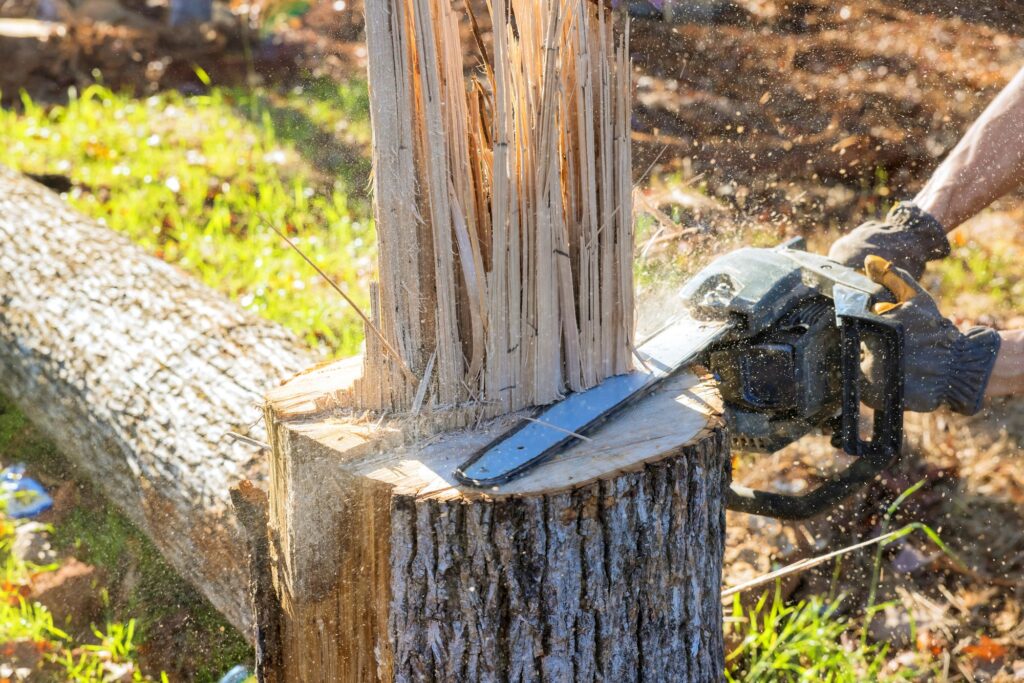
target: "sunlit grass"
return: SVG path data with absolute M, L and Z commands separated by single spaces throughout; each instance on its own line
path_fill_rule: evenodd
M 64 106 L 42 107 L 23 96 L 23 111 L 0 110 L 0 162 L 26 172 L 65 174 L 75 183 L 67 198 L 72 205 L 126 235 L 149 252 L 178 265 L 241 303 L 246 308 L 288 327 L 314 345 L 330 353 L 353 353 L 363 335 L 357 319 L 334 292 L 267 227 L 270 223 L 289 234 L 301 249 L 364 304 L 374 262 L 374 235 L 365 189 L 368 166 L 359 157 L 370 133 L 364 83 L 327 88 L 318 83 L 313 94 L 300 90 L 285 95 L 213 88 L 205 95 L 188 97 L 170 91 L 141 101 L 92 85 Z M 299 153 L 330 137 L 354 154 L 357 177 L 344 178 L 318 169 Z
M 943 298 L 951 303 L 950 312 L 970 317 L 986 314 L 1018 315 L 1024 307 L 1024 262 L 1017 256 L 1004 253 L 975 243 L 955 248 L 950 256 L 933 264 L 932 269 L 938 278 L 939 290 Z
M 99 681 L 153 681 L 139 669 L 135 619 L 124 622 L 108 622 L 103 628 L 93 627 L 92 639 L 77 640 L 60 628 L 47 607 L 30 599 L 30 587 L 33 576 L 55 570 L 57 566 L 42 566 L 19 559 L 12 550 L 20 521 L 7 518 L 0 504 L 0 657 L 18 679 L 28 677 L 34 680 L 60 680 L 84 683 Z M 166 676 L 161 674 L 159 681 L 167 681 Z M 10 680 L 10 674 L 5 674 L 3 680 Z
M 827 681 L 835 683 L 858 683 L 862 681 L 913 680 L 920 672 L 910 669 L 891 671 L 887 669 L 888 645 L 859 643 L 853 633 L 855 625 L 839 613 L 843 598 L 830 600 L 817 596 L 788 605 L 777 591 L 773 594 L 765 592 L 751 608 L 743 609 L 738 594 L 733 604 L 730 626 L 741 638 L 740 644 L 728 655 L 726 679 L 731 682 L 762 683 L 777 683 L 803 681 Z

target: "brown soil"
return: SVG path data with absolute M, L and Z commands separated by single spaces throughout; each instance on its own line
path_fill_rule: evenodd
M 88 637 L 92 632 L 92 628 L 103 623 L 104 607 L 100 594 L 100 589 L 105 583 L 105 577 L 94 567 L 83 563 L 73 557 L 65 560 L 56 571 L 39 573 L 32 578 L 31 589 L 31 597 L 49 609 L 57 626 L 75 637 Z
M 748 2 L 748 19 L 741 25 L 677 26 L 637 21 L 633 38 L 634 61 L 639 69 L 634 127 L 638 140 L 637 159 L 642 169 L 661 153 L 670 158 L 665 167 L 675 166 L 693 174 L 706 174 L 710 191 L 762 220 L 790 218 L 806 229 L 837 221 L 842 224 L 877 211 L 883 203 L 912 192 L 1004 82 L 1024 63 L 1016 24 L 993 25 L 955 15 L 941 16 L 921 10 L 933 3 L 861 1 L 846 4 L 826 2 Z M 1013 2 L 1002 2 L 1008 13 L 1020 13 Z
M 132 0 L 77 0 L 72 4 L 57 0 L 61 15 L 56 21 L 36 22 L 38 0 L 0 2 L 0 62 L 14 66 L 0 72 L 0 90 L 5 104 L 17 103 L 22 89 L 42 103 L 64 100 L 70 86 L 84 87 L 100 78 L 107 86 L 144 95 L 164 88 L 198 92 L 204 87 L 195 70 L 202 67 L 218 84 L 243 84 L 253 82 L 287 83 L 301 76 L 330 76 L 346 79 L 355 69 L 362 73 L 365 51 L 359 39 L 361 28 L 361 0 L 350 0 L 346 3 L 319 0 L 304 17 L 284 22 L 284 28 L 261 40 L 258 15 L 246 16 L 218 6 L 212 22 L 196 26 L 171 28 L 166 23 L 166 7 L 151 7 L 148 3 Z M 255 3 L 253 11 L 269 12 L 277 2 Z

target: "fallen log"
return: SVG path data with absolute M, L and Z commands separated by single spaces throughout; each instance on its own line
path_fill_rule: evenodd
M 233 624 L 248 633 L 251 620 L 247 599 L 246 546 L 237 529 L 227 489 L 242 478 L 263 480 L 267 470 L 260 448 L 224 438 L 228 430 L 265 439 L 259 408 L 264 391 L 313 359 L 284 329 L 247 313 L 176 268 L 147 255 L 124 238 L 73 211 L 52 191 L 0 166 L 0 388 L 56 444 L 75 467 L 110 497 L 151 539 L 175 569 L 197 586 Z

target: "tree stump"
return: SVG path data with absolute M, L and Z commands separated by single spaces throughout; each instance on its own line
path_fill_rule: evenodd
M 477 428 L 415 439 L 422 426 L 413 420 L 362 421 L 332 405 L 338 393 L 323 390 L 352 383 L 358 363 L 345 363 L 298 376 L 268 396 L 267 414 L 272 443 L 269 518 L 277 605 L 265 607 L 284 616 L 277 625 L 257 617 L 281 646 L 280 656 L 262 666 L 264 680 L 327 681 L 488 680 L 555 681 L 617 680 L 718 681 L 723 671 L 722 611 L 719 596 L 724 537 L 724 501 L 730 478 L 730 460 L 717 390 L 709 378 L 686 373 L 676 376 L 581 443 L 499 489 L 480 490 L 458 486 L 451 474 L 457 464 L 508 428 L 520 414 L 496 419 Z

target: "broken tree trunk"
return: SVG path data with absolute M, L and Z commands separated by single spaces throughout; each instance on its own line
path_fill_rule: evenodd
M 457 486 L 451 473 L 459 461 L 509 427 L 514 416 L 496 420 L 477 430 L 450 433 L 402 446 L 401 424 L 342 418 L 315 411 L 331 399 L 322 392 L 353 382 L 351 363 L 300 376 L 271 393 L 267 406 L 273 450 L 270 497 L 270 526 L 275 543 L 275 606 L 260 626 L 268 641 L 280 643 L 281 653 L 261 670 L 266 681 L 523 681 L 650 680 L 704 682 L 722 680 L 723 646 L 720 582 L 724 537 L 724 501 L 729 482 L 729 451 L 720 420 L 721 403 L 712 380 L 686 373 L 669 381 L 585 441 L 499 490 L 476 490 Z
M 715 384 L 692 373 L 673 378 L 583 443 L 496 490 L 459 487 L 452 476 L 456 466 L 522 417 L 521 410 L 588 387 L 630 368 L 633 328 L 629 27 L 623 16 L 589 0 L 496 0 L 488 4 L 490 42 L 470 12 L 466 28 L 448 0 L 366 0 L 366 15 L 380 283 L 373 288 L 365 356 L 304 373 L 269 394 L 265 413 L 272 447 L 266 531 L 251 530 L 253 548 L 267 546 L 274 590 L 255 605 L 259 638 L 281 649 L 258 664 L 266 681 L 668 680 L 686 682 L 719 680 L 724 662 L 719 594 L 729 457 Z M 473 79 L 463 74 L 467 51 L 482 65 Z M 252 568 L 256 586 L 267 572 Z
M 265 439 L 258 406 L 266 389 L 313 360 L 284 329 L 251 315 L 172 266 L 148 256 L 124 238 L 71 210 L 54 192 L 0 166 L 0 388 L 59 447 L 64 455 L 138 525 L 179 573 L 195 584 L 232 623 L 248 634 L 246 547 L 236 530 L 227 487 L 243 478 L 263 479 L 267 468 L 258 448 L 224 438 L 229 430 Z
M 373 145 L 375 219 L 379 244 L 380 284 L 375 328 L 368 329 L 363 376 L 353 391 L 353 404 L 367 409 L 417 412 L 425 403 L 439 423 L 455 426 L 558 399 L 565 390 L 581 390 L 630 368 L 633 327 L 633 248 L 628 19 L 588 0 L 496 0 L 488 5 L 492 41 L 486 41 L 468 5 L 469 27 L 458 24 L 462 9 L 440 0 L 370 0 L 365 3 Z M 484 65 L 471 78 L 463 74 L 468 53 Z M 462 34 L 475 36 L 468 46 L 459 41 Z

